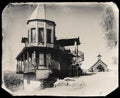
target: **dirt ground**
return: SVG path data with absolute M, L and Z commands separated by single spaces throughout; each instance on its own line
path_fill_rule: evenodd
M 74 86 L 62 86 L 50 88 L 41 89 L 31 90 L 27 91 L 29 90 L 20 91 L 13 94 L 16 95 L 34 95 L 51 96 L 105 96 L 114 90 L 118 87 L 118 71 L 114 70 L 107 72 L 99 72 L 95 74 L 91 75 L 81 76 L 82 77 L 78 77 L 75 79 L 79 81 L 83 84 L 85 84 L 81 87 L 76 86 L 72 87 Z

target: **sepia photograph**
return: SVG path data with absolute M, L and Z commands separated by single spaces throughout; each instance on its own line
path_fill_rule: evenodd
M 113 2 L 63 2 L 59 3 L 55 2 L 35 2 L 19 3 L 16 2 L 7 4 L 2 12 L 2 50 L 2 83 L 1 87 L 7 92 L 13 96 L 79 96 L 106 96 L 115 91 L 119 87 L 118 80 L 119 82 L 118 75 L 119 72 L 118 67 L 118 63 L 119 31 L 119 10 L 117 6 L 118 5 Z

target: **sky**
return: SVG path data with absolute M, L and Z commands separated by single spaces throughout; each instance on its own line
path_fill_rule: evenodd
M 102 56 L 102 60 L 109 66 L 113 66 L 113 57 L 119 58 L 118 57 L 118 48 L 116 47 L 111 49 L 106 45 L 106 41 L 104 36 L 103 29 L 100 25 L 103 16 L 106 8 L 108 7 L 112 7 L 115 14 L 116 20 L 117 22 L 118 14 L 118 10 L 115 4 L 111 3 L 47 3 L 46 6 L 46 18 L 55 22 L 56 24 L 56 35 L 57 39 L 66 38 L 79 37 L 80 39 L 81 45 L 79 45 L 79 50 L 85 53 L 84 54 L 85 59 L 82 63 L 81 67 L 86 69 L 93 65 L 97 60 L 97 56 L 99 52 Z M 8 5 L 4 8 L 4 9 L 2 13 L 2 26 L 3 44 L 2 65 L 3 69 L 15 70 L 16 68 L 16 64 L 17 64 L 15 59 L 24 46 L 24 45 L 21 41 L 22 37 L 27 36 L 28 28 L 26 23 L 32 13 L 35 9 L 37 5 L 38 4 L 32 3 L 13 3 Z M 69 48 L 73 49 L 73 46 Z

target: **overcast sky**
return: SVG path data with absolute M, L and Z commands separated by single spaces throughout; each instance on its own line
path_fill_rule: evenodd
M 56 36 L 58 39 L 63 38 L 80 37 L 80 42 L 83 43 L 79 46 L 79 50 L 83 51 L 85 56 L 85 61 L 83 61 L 82 68 L 88 68 L 94 64 L 97 60 L 97 56 L 99 51 L 102 55 L 102 59 L 107 65 L 112 66 L 113 61 L 112 60 L 113 57 L 117 57 L 117 48 L 111 49 L 110 49 L 106 46 L 106 42 L 104 36 L 103 29 L 100 25 L 101 19 L 103 15 L 106 8 L 110 6 L 114 9 L 114 12 L 116 16 L 116 20 L 118 17 L 118 9 L 116 9 L 116 6 L 112 3 L 104 3 L 106 4 L 100 3 L 72 3 L 60 4 L 55 3 L 51 4 L 46 4 L 46 15 L 47 19 L 54 21 L 56 24 Z M 2 63 L 4 68 L 7 69 L 15 69 L 16 67 L 16 61 L 15 59 L 24 46 L 25 45 L 21 43 L 21 38 L 25 36 L 27 36 L 27 23 L 26 25 L 27 20 L 35 9 L 37 5 L 35 4 L 22 4 L 18 3 L 20 4 L 9 4 L 3 11 L 2 16 L 2 20 L 3 48 L 3 58 Z

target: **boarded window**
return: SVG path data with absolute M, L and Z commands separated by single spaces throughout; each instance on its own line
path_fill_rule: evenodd
M 38 42 L 43 43 L 44 41 L 44 29 L 43 28 L 39 28 L 38 31 Z
M 37 29 L 33 28 L 31 30 L 31 42 L 34 42 L 32 43 L 36 42 L 36 30 Z
M 47 29 L 47 43 L 52 43 L 52 41 L 51 36 L 52 38 L 51 34 L 51 32 L 52 34 L 51 29 Z
M 45 54 L 41 53 L 39 55 L 39 65 L 44 65 L 44 55 Z

